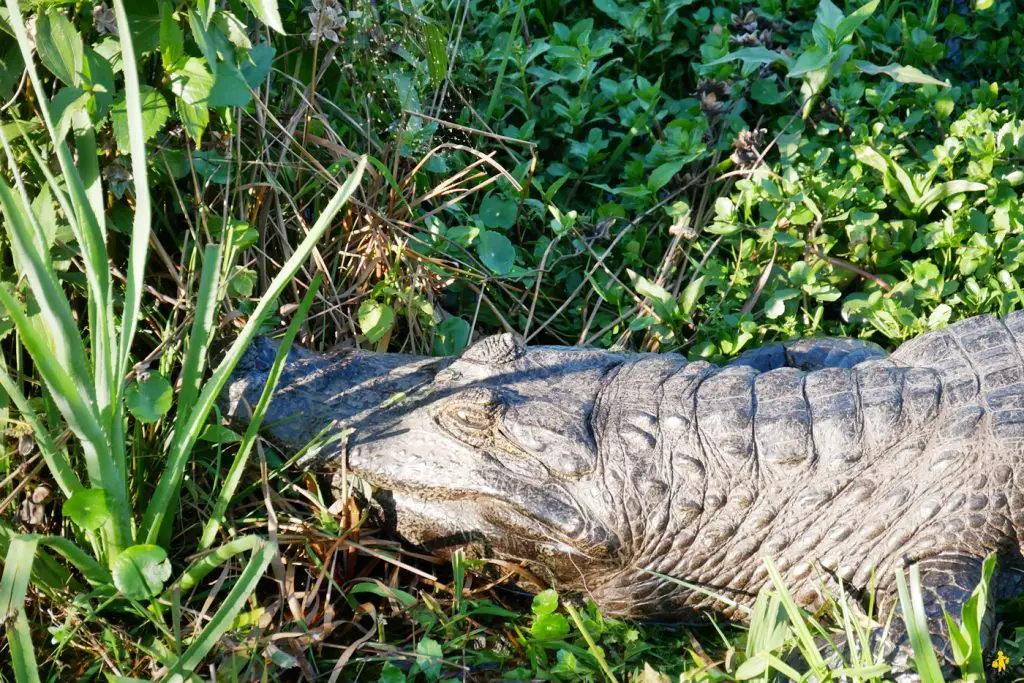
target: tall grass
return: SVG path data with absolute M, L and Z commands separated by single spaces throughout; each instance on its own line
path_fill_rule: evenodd
M 0 384 L 30 428 L 51 475 L 65 497 L 64 514 L 74 525 L 74 539 L 0 533 L 0 551 L 6 556 L 0 584 L 0 623 L 5 625 L 18 683 L 39 680 L 25 603 L 30 581 L 46 592 L 72 587 L 151 623 L 166 639 L 168 681 L 187 679 L 238 615 L 278 550 L 272 541 L 244 535 L 216 548 L 215 524 L 204 537 L 205 553 L 169 584 L 168 538 L 178 510 L 177 500 L 193 448 L 232 369 L 273 308 L 279 296 L 361 181 L 367 159 L 360 158 L 303 240 L 279 270 L 211 376 L 204 375 L 222 284 L 226 246 L 212 243 L 204 249 L 197 304 L 165 455 L 154 482 L 134 477 L 125 436 L 134 420 L 126 409 L 127 380 L 141 310 L 151 231 L 151 213 L 139 83 L 130 27 L 122 0 L 114 0 L 123 66 L 135 203 L 124 288 L 117 290 L 112 281 L 94 132 L 86 125 L 75 130 L 75 150 L 58 134 L 33 57 L 32 45 L 16 0 L 6 0 L 7 10 L 60 172 L 59 180 L 49 171 L 47 158 L 24 137 L 32 159 L 69 223 L 80 251 L 87 292 L 87 323 L 83 328 L 59 280 L 24 178 L 28 169 L 19 162 L 3 124 L 0 133 L 12 186 L 0 179 L 0 208 L 24 291 L 0 284 L 0 303 L 14 323 L 18 341 L 31 358 L 45 391 L 74 437 L 71 447 L 60 445 L 4 363 L 0 363 Z M 179 595 L 230 558 L 248 552 L 246 565 L 201 631 L 182 644 L 169 626 Z M 80 585 L 67 574 L 33 571 L 44 553 L 56 553 L 78 569 L 88 585 Z M 211 492 L 224 509 L 238 482 L 230 477 L 221 490 Z

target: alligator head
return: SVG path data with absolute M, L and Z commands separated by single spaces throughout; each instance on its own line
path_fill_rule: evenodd
M 324 429 L 344 438 L 307 449 L 298 463 L 306 467 L 337 470 L 344 456 L 348 472 L 378 488 L 377 499 L 394 529 L 408 541 L 445 556 L 462 547 L 472 555 L 529 561 L 531 570 L 553 586 L 584 588 L 583 566 L 592 582 L 595 566 L 616 565 L 623 541 L 616 531 L 615 510 L 600 475 L 594 416 L 602 383 L 621 361 L 620 355 L 586 349 L 554 347 L 525 347 L 510 334 L 483 339 L 454 360 L 358 352 L 323 357 L 293 348 L 263 424 L 263 433 L 287 452 L 296 452 Z M 225 395 L 225 412 L 242 423 L 259 397 L 276 352 L 270 340 L 256 340 L 235 371 Z

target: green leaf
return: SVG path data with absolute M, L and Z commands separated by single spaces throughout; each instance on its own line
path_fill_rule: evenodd
M 51 113 L 54 118 L 58 141 L 63 141 L 71 127 L 75 114 L 86 110 L 90 95 L 78 87 L 68 86 L 60 89 L 50 102 Z
M 39 13 L 36 25 L 36 47 L 40 60 L 47 69 L 66 85 L 71 86 L 81 85 L 81 75 L 84 65 L 84 47 L 82 39 L 72 23 L 55 7 Z
M 840 21 L 835 30 L 837 42 L 842 42 L 848 37 L 853 35 L 860 26 L 872 15 L 879 5 L 880 0 L 871 0 Z
M 853 64 L 862 72 L 872 75 L 882 74 L 888 76 L 898 82 L 906 84 L 916 84 L 935 85 L 941 87 L 951 87 L 949 80 L 940 80 L 925 73 L 913 66 L 893 64 L 881 66 L 868 62 L 854 59 Z
M 439 356 L 450 356 L 458 353 L 467 346 L 471 330 L 468 322 L 458 317 L 452 317 L 445 320 L 436 326 L 433 344 L 433 354 Z
M 788 72 L 786 77 L 793 78 L 802 76 L 808 73 L 827 67 L 830 63 L 833 57 L 834 53 L 827 49 L 816 45 L 810 47 L 801 54 Z
M 28 584 L 31 578 L 37 545 L 35 537 L 14 537 L 10 542 L 4 560 L 3 573 L 0 579 L 0 623 L 6 626 L 7 644 L 16 683 L 38 683 L 39 679 L 31 636 L 31 630 L 24 611 L 24 605 Z
M 237 266 L 228 283 L 228 291 L 232 296 L 248 298 L 253 295 L 257 281 L 257 275 L 254 270 Z
M 497 228 L 506 229 L 514 226 L 517 210 L 517 203 L 492 194 L 483 200 L 478 216 L 487 228 Z
M 160 546 L 149 544 L 128 546 L 116 559 L 113 569 L 113 577 L 115 585 L 122 594 L 131 599 L 142 600 L 154 597 L 161 592 L 165 583 L 170 577 L 172 569 L 166 550 Z
M 382 667 L 380 675 L 378 679 L 378 683 L 405 683 L 407 679 L 404 673 L 390 662 L 388 662 Z
M 706 63 L 705 66 L 714 66 L 734 61 L 741 60 L 747 65 L 752 65 L 771 64 L 777 62 L 782 62 L 786 64 L 792 64 L 792 59 L 784 54 L 770 50 L 762 46 L 755 47 L 745 47 L 730 53 L 718 59 Z
M 358 320 L 360 328 L 363 333 L 371 343 L 376 343 L 381 340 L 393 325 L 395 317 L 394 312 L 391 306 L 367 298 L 361 304 L 358 311 Z
M 553 589 L 548 588 L 535 595 L 532 601 L 531 610 L 535 615 L 542 615 L 552 613 L 558 608 L 558 593 Z
M 285 33 L 279 13 L 277 0 L 244 0 L 245 3 L 261 22 L 265 24 L 277 32 L 283 34 Z
M 110 517 L 106 492 L 101 489 L 91 488 L 77 491 L 64 504 L 62 509 L 64 514 L 80 527 L 88 531 L 93 531 L 98 529 L 106 523 Z
M 975 9 L 978 11 L 984 11 L 990 9 L 994 4 L 995 0 L 976 0 L 975 5 Z
M 222 444 L 237 443 L 241 441 L 242 437 L 235 431 L 223 425 L 213 424 L 209 424 L 204 430 L 198 439 L 206 442 Z
M 184 57 L 184 40 L 182 31 L 173 15 L 173 6 L 169 1 L 163 0 L 159 4 L 160 16 L 159 40 L 162 64 L 166 71 L 171 71 L 176 63 Z
M 448 61 L 448 47 L 447 34 L 435 23 L 431 22 L 422 26 L 427 46 L 427 61 L 428 73 L 433 84 L 440 85 L 447 75 L 449 66 Z
M 140 421 L 148 423 L 156 422 L 168 412 L 171 406 L 173 398 L 173 390 L 167 379 L 157 373 L 153 373 L 143 382 L 136 382 L 129 386 L 125 395 L 127 405 L 130 412 Z
M 686 163 L 686 158 L 661 164 L 652 172 L 648 179 L 647 186 L 652 192 L 658 191 L 674 178 L 680 171 Z
M 541 641 L 556 640 L 565 637 L 569 632 L 570 628 L 567 620 L 563 615 L 556 613 L 541 614 L 536 618 L 531 626 L 531 634 L 536 640 Z
M 515 249 L 510 240 L 503 234 L 489 230 L 482 233 L 477 244 L 478 253 L 482 261 L 491 271 L 500 276 L 508 274 L 513 268 L 515 257 Z
M 207 107 L 244 107 L 251 101 L 251 94 L 246 80 L 238 68 L 226 62 L 222 62 L 217 65 L 215 81 L 207 100 Z
M 203 58 L 189 57 L 177 64 L 171 75 L 171 89 L 177 97 L 176 108 L 189 136 L 198 144 L 205 129 L 209 122 L 209 115 L 207 101 L 214 84 L 214 77 L 207 69 Z
M 252 88 L 256 88 L 261 85 L 272 67 L 273 61 L 276 54 L 276 49 L 265 44 L 261 44 L 253 47 L 248 54 L 249 59 L 241 65 L 241 72 L 247 84 Z
M 438 642 L 426 636 L 420 640 L 416 647 L 417 659 L 417 665 L 428 681 L 433 681 L 439 678 L 441 671 L 441 660 L 443 656 L 442 648 Z
M 754 82 L 751 87 L 751 97 L 756 101 L 763 104 L 770 105 L 779 104 L 787 98 L 789 93 L 781 91 L 778 88 L 774 77 L 767 79 L 761 79 Z
M 156 90 L 146 85 L 140 85 L 141 111 L 143 138 L 143 142 L 147 142 L 163 128 L 170 116 L 170 108 L 164 96 Z M 123 153 L 127 153 L 129 149 L 128 119 L 124 93 L 120 92 L 112 108 L 111 115 L 115 140 L 118 148 Z
M 83 75 L 83 85 L 92 97 L 89 99 L 88 106 L 90 116 L 92 121 L 97 124 L 102 123 L 114 101 L 114 72 L 110 61 L 91 47 L 85 46 L 85 61 Z
M 705 276 L 700 276 L 690 281 L 680 297 L 680 306 L 683 313 L 688 316 L 691 314 L 697 302 L 703 294 L 705 289 Z

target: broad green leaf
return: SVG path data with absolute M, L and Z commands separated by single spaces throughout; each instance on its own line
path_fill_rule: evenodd
M 172 404 L 173 396 L 173 391 L 169 381 L 157 373 L 151 373 L 145 381 L 135 382 L 128 387 L 125 396 L 129 411 L 140 421 L 149 423 L 158 421 L 168 412 Z
M 218 28 L 226 36 L 228 41 L 237 48 L 247 50 L 252 48 L 252 44 L 247 34 L 247 28 L 243 22 L 231 12 L 227 11 L 216 11 L 213 16 L 211 24 Z
M 790 78 L 795 78 L 826 67 L 830 64 L 834 54 L 830 50 L 814 45 L 805 50 L 797 59 L 786 75 Z
M 428 681 L 435 681 L 440 677 L 443 654 L 441 646 L 438 642 L 428 637 L 424 637 L 418 642 L 416 648 L 416 652 L 418 656 L 416 662 L 418 667 L 423 673 Z
M 531 626 L 531 634 L 536 640 L 541 641 L 555 640 L 563 638 L 568 634 L 570 629 L 567 619 L 562 614 L 554 613 L 547 613 L 537 616 L 534 620 Z
M 204 429 L 198 440 L 214 443 L 222 444 L 237 443 L 241 441 L 242 437 L 235 431 L 223 425 L 211 424 Z
M 995 0 L 975 0 L 975 9 L 978 11 L 984 11 L 990 9 L 995 4 Z
M 74 523 L 85 530 L 92 531 L 99 529 L 110 517 L 106 492 L 101 489 L 90 488 L 77 491 L 64 504 L 62 509 L 65 516 L 69 517 Z
M 154 597 L 160 593 L 171 574 L 172 568 L 166 552 L 162 547 L 150 544 L 141 544 L 128 547 L 118 557 L 113 566 L 113 577 L 116 588 L 125 596 L 134 600 L 144 600 Z
M 792 59 L 786 55 L 761 46 L 756 47 L 747 47 L 739 49 L 713 61 L 707 62 L 705 66 L 713 66 L 739 60 L 749 65 L 771 64 L 777 62 L 781 62 L 787 64 L 792 64 Z
M 240 267 L 236 267 L 228 284 L 228 290 L 230 295 L 237 297 L 251 297 L 254 293 L 257 281 L 257 275 L 254 270 Z
M 361 304 L 358 311 L 358 322 L 361 330 L 372 344 L 381 340 L 394 324 L 395 315 L 391 306 L 367 298 Z
M 686 163 L 687 159 L 680 159 L 675 161 L 664 163 L 660 165 L 652 171 L 647 183 L 647 187 L 653 192 L 658 191 L 674 178 L 680 171 Z
M 209 114 L 207 101 L 214 84 L 214 77 L 207 68 L 203 59 L 194 57 L 189 57 L 175 65 L 175 69 L 171 75 L 171 89 L 177 97 L 176 107 L 183 124 L 191 138 L 198 144 L 205 129 L 209 122 Z
M 680 306 L 683 313 L 688 316 L 691 314 L 697 302 L 704 293 L 705 285 L 705 276 L 702 275 L 692 280 L 687 286 L 680 297 Z
M 542 615 L 552 613 L 558 608 L 558 593 L 552 589 L 546 589 L 535 595 L 532 601 L 531 610 L 535 615 Z
M 971 192 L 982 192 L 987 190 L 988 186 L 982 183 L 964 180 L 956 180 L 940 184 L 931 188 L 921 196 L 919 202 L 920 208 L 926 211 L 930 211 L 935 205 L 949 197 L 959 194 Z
M 111 63 L 106 58 L 90 47 L 86 46 L 84 51 L 85 61 L 83 75 L 83 87 L 90 93 L 91 97 L 88 102 L 88 110 L 92 123 L 101 124 L 113 104 L 115 87 L 114 80 L 114 73 Z
M 51 113 L 54 119 L 57 132 L 58 140 L 64 140 L 72 125 L 75 115 L 86 110 L 90 95 L 78 87 L 68 86 L 60 89 L 50 102 Z
M 949 80 L 940 80 L 923 72 L 915 67 L 906 65 L 890 64 L 883 66 L 860 60 L 854 60 L 853 64 L 862 72 L 872 75 L 882 74 L 888 76 L 898 82 L 906 84 L 916 84 L 935 85 L 941 87 L 951 87 Z
M 879 5 L 880 0 L 871 0 L 840 21 L 835 30 L 837 42 L 841 42 L 853 35 L 860 26 L 872 15 Z
M 458 317 L 451 317 L 436 326 L 434 331 L 433 354 L 439 356 L 447 356 L 457 354 L 467 346 L 471 330 L 468 322 Z
M 479 212 L 480 219 L 487 228 L 495 228 L 506 229 L 512 227 L 515 221 L 517 210 L 516 202 L 494 195 L 490 195 L 483 200 Z
M 225 62 L 220 62 L 217 67 L 215 81 L 207 100 L 207 107 L 244 107 L 251 101 L 251 94 L 246 80 L 237 67 Z
M 509 239 L 503 234 L 489 230 L 481 234 L 477 243 L 478 253 L 483 263 L 494 273 L 500 276 L 508 274 L 512 269 L 515 259 L 515 248 Z
M 44 66 L 67 86 L 81 86 L 81 75 L 84 65 L 84 46 L 81 36 L 73 25 L 58 8 L 51 8 L 38 15 L 35 34 L 36 49 Z
M 778 104 L 785 100 L 789 94 L 785 92 L 780 91 L 774 78 L 760 79 L 754 82 L 751 87 L 751 97 L 756 101 L 763 104 L 770 105 Z
M 140 85 L 141 107 L 141 116 L 143 135 L 143 142 L 147 142 L 163 128 L 170 116 L 170 108 L 164 96 L 158 91 L 148 86 Z M 129 142 L 128 119 L 124 92 L 118 95 L 112 109 L 111 116 L 115 140 L 118 148 L 123 154 L 129 151 Z
M 245 4 L 250 8 L 260 21 L 279 33 L 284 33 L 283 27 L 278 9 L 278 4 L 277 0 L 244 0 Z
M 889 171 L 888 161 L 882 155 L 873 148 L 867 145 L 858 145 L 853 147 L 856 159 L 861 163 L 866 165 L 883 174 Z
M 171 71 L 174 65 L 184 57 L 184 40 L 182 31 L 173 15 L 173 6 L 169 0 L 161 0 L 159 4 L 160 14 L 160 24 L 159 35 L 161 58 L 163 66 L 166 71 Z
M 259 87 L 270 71 L 276 53 L 276 49 L 265 44 L 261 44 L 253 47 L 248 54 L 248 59 L 241 64 L 241 72 L 247 84 L 252 88 Z

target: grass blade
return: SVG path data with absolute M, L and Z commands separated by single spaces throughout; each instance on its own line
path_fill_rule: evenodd
M 5 557 L 3 574 L 0 578 L 0 622 L 6 623 L 7 638 L 17 683 L 26 683 L 39 681 L 37 664 L 35 660 L 29 625 L 24 612 L 24 604 L 28 586 L 31 576 L 37 543 L 34 538 L 19 537 L 11 540 Z
M 213 511 L 204 529 L 200 543 L 200 548 L 205 549 L 211 546 L 221 525 L 226 509 L 235 494 L 265 415 L 281 375 L 291 345 L 306 317 L 321 283 L 322 274 L 318 272 L 293 317 L 279 345 L 273 364 L 268 374 L 267 380 L 253 413 L 237 452 L 216 500 Z
M 197 585 L 207 575 L 230 558 L 247 551 L 253 550 L 263 544 L 265 540 L 252 534 L 234 539 L 227 543 L 218 547 L 194 562 L 185 570 L 175 582 L 164 591 L 164 597 L 169 600 L 172 593 L 177 590 L 183 593 Z
M 277 552 L 277 544 L 262 539 L 260 544 L 253 552 L 249 561 L 224 601 L 214 614 L 202 632 L 192 643 L 172 668 L 170 674 L 165 680 L 169 683 L 184 683 L 196 669 L 204 658 L 229 628 L 253 591 Z
M 148 182 L 144 129 L 142 119 L 142 104 L 131 28 L 122 0 L 113 0 L 123 63 L 124 83 L 131 163 L 135 193 L 135 209 L 126 284 L 118 360 L 116 367 L 117 377 L 122 379 L 126 373 L 132 344 L 138 321 L 145 268 L 151 231 L 151 207 Z
M 181 370 L 181 389 L 178 396 L 177 410 L 180 415 L 188 415 L 192 410 L 201 385 L 208 348 L 213 336 L 215 316 L 218 302 L 217 297 L 220 286 L 220 276 L 223 247 L 218 245 L 208 245 L 204 251 L 199 289 L 197 294 L 196 313 L 190 334 L 189 345 Z
M 29 78 L 37 99 L 35 103 L 54 145 L 62 174 L 67 186 L 74 210 L 68 217 L 72 229 L 82 251 L 89 294 L 90 321 L 90 333 L 94 351 L 104 355 L 96 367 L 100 372 L 90 389 L 102 414 L 108 419 L 101 424 L 105 434 L 109 428 L 109 420 L 111 416 L 112 396 L 108 390 L 113 382 L 109 375 L 112 352 L 116 345 L 116 336 L 111 297 L 111 276 L 103 231 L 87 195 L 87 191 L 67 145 L 57 133 L 48 104 L 49 99 L 33 59 L 33 50 L 17 0 L 6 0 L 9 23 L 20 49 Z M 62 189 L 57 185 L 52 185 L 55 194 Z M 97 387 L 102 393 L 95 397 Z
M 111 457 L 94 405 L 89 402 L 87 388 L 78 384 L 59 361 L 55 361 L 51 347 L 31 323 L 20 304 L 4 287 L 0 285 L 0 302 L 6 309 L 21 337 L 21 341 L 35 362 L 37 370 L 44 380 L 57 407 L 81 443 L 90 480 L 95 488 L 102 488 L 108 493 L 111 510 L 111 521 L 107 526 L 110 558 L 111 563 L 121 547 L 130 544 L 131 532 L 130 525 L 131 515 L 122 479 Z
M 1 357 L 0 359 L 0 387 L 13 402 L 18 409 L 21 417 L 31 428 L 33 438 L 55 481 L 65 496 L 69 497 L 83 487 L 64 451 L 58 448 L 27 399 L 9 375 Z
M 279 295 L 331 224 L 335 216 L 360 183 L 368 159 L 364 155 L 345 182 L 338 190 L 303 241 L 273 279 L 264 295 L 208 382 L 191 414 L 184 419 L 181 429 L 176 430 L 166 468 L 145 511 L 141 528 L 141 536 L 147 543 L 154 543 L 161 537 L 163 527 L 172 521 L 178 492 L 192 447 L 229 376 L 259 327 L 270 313 Z
M 764 562 L 771 580 L 788 615 L 799 642 L 801 653 L 813 671 L 819 679 L 824 679 L 828 672 L 828 667 L 822 656 L 817 643 L 811 633 L 805 616 L 786 587 L 785 583 L 774 562 L 769 558 L 765 558 Z
M 903 570 L 896 570 L 896 582 L 905 625 L 913 649 L 917 672 L 920 676 L 923 683 L 942 683 L 944 679 L 930 636 L 921 590 L 919 566 L 915 564 L 910 569 L 910 588 L 909 593 Z

